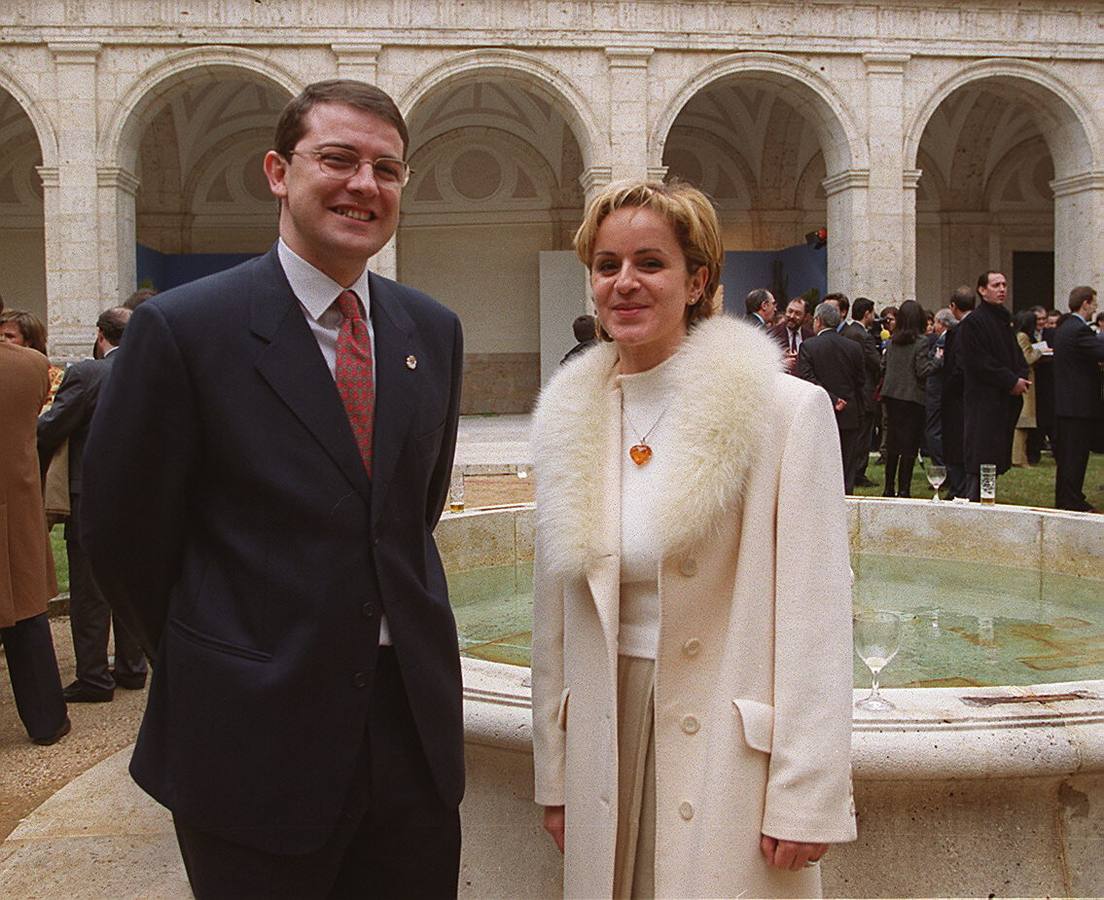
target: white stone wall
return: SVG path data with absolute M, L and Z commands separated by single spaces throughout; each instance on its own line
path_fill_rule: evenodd
M 683 106 L 701 91 L 730 79 L 786 101 L 816 135 L 824 160 L 823 208 L 829 231 L 829 286 L 885 303 L 939 295 L 988 265 L 1008 270 L 1014 249 L 1054 249 L 1057 297 L 1075 283 L 1104 283 L 1104 3 L 972 2 L 728 2 L 512 0 L 349 0 L 341 5 L 302 0 L 263 4 L 247 0 L 75 0 L 8 0 L 0 9 L 0 88 L 22 107 L 41 149 L 43 272 L 36 278 L 22 232 L 0 230 L 0 256 L 19 255 L 17 282 L 43 294 L 25 305 L 48 314 L 53 348 L 60 356 L 85 352 L 96 310 L 133 290 L 138 151 L 143 131 L 171 93 L 226 78 L 259 81 L 289 95 L 309 81 L 340 75 L 374 80 L 394 95 L 413 122 L 433 99 L 462 84 L 511 83 L 556 111 L 572 131 L 581 159 L 580 188 L 589 195 L 612 178 L 664 174 L 664 143 Z M 1043 137 L 1054 165 L 1053 208 L 1032 220 L 985 226 L 995 213 L 982 203 L 971 210 L 983 219 L 972 231 L 923 211 L 917 230 L 917 183 L 927 188 L 918 155 L 935 111 L 947 112 L 969 84 L 1015 101 Z M 764 240 L 779 239 L 808 220 L 759 227 Z M 394 245 L 375 262 L 385 272 L 396 271 Z M 725 224 L 734 241 L 749 230 L 738 221 Z M 953 210 L 957 187 L 952 182 L 940 210 Z

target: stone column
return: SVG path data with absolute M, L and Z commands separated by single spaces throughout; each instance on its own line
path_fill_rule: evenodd
M 88 42 L 49 42 L 55 68 L 55 86 L 53 94 L 57 99 L 59 166 L 55 169 L 40 168 L 44 191 L 47 308 L 52 354 L 59 358 L 78 358 L 89 354 L 95 331 L 95 319 L 104 303 L 101 294 L 97 212 L 96 126 L 96 92 L 97 60 L 102 45 Z
M 1104 172 L 1087 172 L 1053 180 L 1050 185 L 1054 192 L 1055 308 L 1064 311 L 1067 307 L 1069 291 L 1075 286 L 1086 284 L 1093 286 L 1104 296 L 1104 227 Z
M 609 112 L 612 171 L 613 180 L 644 177 L 648 170 L 648 61 L 653 52 L 651 48 L 631 47 L 610 47 L 605 50 L 609 69 Z
M 613 181 L 613 169 L 608 166 L 591 166 L 583 171 L 579 177 L 579 181 L 584 191 L 584 204 L 589 204 L 601 190 Z
M 388 90 L 388 85 L 380 83 L 379 58 L 382 48 L 382 44 L 365 42 L 344 42 L 331 44 L 331 48 L 337 60 L 337 77 L 355 80 L 379 86 L 382 90 Z M 397 236 L 393 236 L 370 261 L 369 265 L 372 270 L 379 274 L 393 279 L 397 277 Z
M 902 185 L 903 193 L 902 222 L 903 226 L 901 259 L 902 267 L 902 300 L 917 300 L 916 277 L 916 238 L 917 234 L 916 215 L 916 201 L 917 189 L 922 170 L 903 170 Z M 922 304 L 937 309 L 942 305 L 941 299 L 936 297 L 924 297 Z
M 137 288 L 136 253 L 136 219 L 135 200 L 140 181 L 134 174 L 120 167 L 102 166 L 97 170 L 97 182 L 99 190 L 99 257 L 101 261 L 100 286 L 103 308 L 111 303 L 124 301 Z
M 851 298 L 863 295 L 869 296 L 880 308 L 890 301 L 871 288 L 871 268 L 867 249 L 870 243 L 868 228 L 868 200 L 870 173 L 865 169 L 849 169 L 826 178 L 822 183 L 826 194 L 828 241 L 828 270 L 827 284 L 829 292 L 843 292 Z
M 862 254 L 862 292 L 880 304 L 888 303 L 898 304 L 915 293 L 915 202 L 907 203 L 903 174 L 904 170 L 903 79 L 905 67 L 910 57 L 905 54 L 872 53 L 863 55 L 867 78 L 867 132 L 870 164 L 867 209 L 869 233 Z M 906 251 L 912 259 L 906 260 Z

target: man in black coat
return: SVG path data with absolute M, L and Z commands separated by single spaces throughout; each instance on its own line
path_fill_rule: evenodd
M 964 461 L 963 437 L 964 427 L 964 384 L 965 376 L 957 346 L 958 325 L 947 332 L 944 348 L 942 392 L 940 402 L 940 410 L 942 429 L 942 450 L 947 472 L 946 488 L 949 499 L 959 496 L 968 496 L 968 485 Z M 950 298 L 948 307 L 959 324 L 975 309 L 977 298 L 975 290 L 966 284 L 956 289 Z
M 338 79 L 308 85 L 282 112 L 263 170 L 280 205 L 278 242 L 265 256 L 158 295 L 136 310 L 94 419 L 86 456 L 84 538 L 103 591 L 155 657 L 149 700 L 131 765 L 136 782 L 171 811 L 189 880 L 196 897 L 456 896 L 459 859 L 459 806 L 464 784 L 462 691 L 457 634 L 433 530 L 445 503 L 457 432 L 463 353 L 459 319 L 428 296 L 368 271 L 367 263 L 394 234 L 408 173 L 406 124 L 392 98 L 368 83 Z
M 977 281 L 977 293 L 981 301 L 974 313 L 963 320 L 957 328 L 956 354 L 964 373 L 964 417 L 963 446 L 967 483 L 967 496 L 974 501 L 980 500 L 979 470 L 982 464 L 994 464 L 998 475 L 1011 468 L 1011 448 L 1014 431 L 1023 403 L 1022 396 L 1029 388 L 1027 363 L 1011 328 L 1011 315 L 1005 304 L 1007 284 L 1004 274 L 987 270 Z
M 1087 501 L 1083 491 L 1085 473 L 1096 430 L 1104 416 L 1104 404 L 1101 365 L 1104 360 L 1104 336 L 1094 333 L 1090 326 L 1097 303 L 1097 291 L 1089 286 L 1077 286 L 1071 292 L 1069 298 L 1070 315 L 1056 330 L 1054 337 L 1054 369 L 1056 438 L 1055 457 L 1057 465 L 1055 488 L 1055 506 L 1060 509 L 1080 511 L 1094 511 Z
M 881 362 L 882 358 L 879 342 L 869 331 L 875 317 L 874 302 L 865 296 L 857 298 L 851 311 L 853 321 L 844 325 L 850 304 L 846 294 L 838 293 L 825 295 L 825 302 L 835 302 L 839 309 L 841 320 L 840 334 L 859 344 L 863 358 L 864 384 L 862 395 L 862 418 L 854 449 L 854 482 L 856 486 L 867 487 L 876 486 L 866 477 L 873 427 L 880 408 L 874 396 L 881 378 Z
M 67 369 L 52 405 L 38 420 L 37 435 L 40 464 L 44 473 L 57 449 L 68 438 L 70 516 L 65 526 L 65 534 L 70 586 L 70 624 L 76 660 L 76 678 L 63 691 L 66 703 L 111 702 L 116 686 L 139 691 L 144 687 L 147 676 L 147 663 L 137 642 L 112 612 L 94 579 L 77 527 L 84 493 L 82 460 L 91 422 L 102 388 L 111 372 L 131 311 L 123 307 L 115 307 L 102 312 L 97 321 L 96 358 L 76 362 Z M 108 668 L 109 636 L 114 630 L 115 666 Z
M 846 493 L 852 494 L 854 490 L 855 466 L 855 445 L 862 421 L 862 394 L 864 385 L 862 352 L 855 342 L 844 337 L 836 331 L 840 321 L 838 308 L 830 302 L 822 302 L 815 308 L 813 323 L 815 336 L 803 342 L 798 352 L 797 376 L 824 388 L 833 402 L 839 434 Z

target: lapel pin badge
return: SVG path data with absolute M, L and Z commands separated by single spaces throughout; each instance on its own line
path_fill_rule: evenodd
M 406 357 L 405 363 L 408 369 L 415 370 L 417 366 L 417 359 L 415 355 L 411 354 Z

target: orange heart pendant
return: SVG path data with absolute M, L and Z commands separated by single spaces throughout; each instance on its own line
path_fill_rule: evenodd
M 653 452 L 649 445 L 643 443 L 639 443 L 629 448 L 629 455 L 633 462 L 638 466 L 643 466 L 652 458 Z

